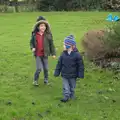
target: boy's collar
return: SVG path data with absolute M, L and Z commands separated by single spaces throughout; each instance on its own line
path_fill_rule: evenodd
M 44 33 L 40 34 L 42 33 L 38 32 L 36 33 L 42 36 L 43 34 L 44 36 Z
M 73 51 L 68 51 L 66 52 L 70 55 L 72 52 Z
M 63 50 L 63 52 L 67 53 L 68 54 L 70 53 L 66 50 Z M 70 54 L 74 52 L 75 51 L 71 51 Z

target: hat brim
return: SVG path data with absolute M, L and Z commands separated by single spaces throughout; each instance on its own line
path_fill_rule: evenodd
M 35 23 L 37 24 L 33 25 L 36 26 L 43 23 L 49 26 L 49 23 L 45 20 L 41 20 Z
M 33 28 L 33 32 L 35 28 L 39 26 L 37 25 L 44 24 L 45 24 L 50 32 L 50 27 L 49 23 L 45 20 L 41 20 L 37 22 L 36 23 Z

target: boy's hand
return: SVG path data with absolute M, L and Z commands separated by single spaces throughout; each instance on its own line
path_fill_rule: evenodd
M 55 55 L 52 56 L 55 60 L 56 56 Z
M 35 52 L 36 49 L 34 48 L 32 48 L 32 52 Z

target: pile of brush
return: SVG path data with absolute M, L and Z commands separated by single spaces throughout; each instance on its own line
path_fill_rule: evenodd
M 85 55 L 87 58 L 88 59 L 97 65 L 102 67 L 103 68 L 109 67 L 110 68 L 114 68 L 118 70 L 120 69 L 120 31 L 119 33 L 120 29 L 120 22 L 115 25 L 115 23 L 111 28 L 104 30 L 93 30 L 89 31 L 86 33 L 84 35 L 82 39 L 82 45 L 84 49 Z

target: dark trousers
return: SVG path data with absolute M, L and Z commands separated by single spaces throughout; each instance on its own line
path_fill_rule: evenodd
M 42 70 L 44 71 L 44 82 L 48 82 L 48 57 L 42 57 L 44 56 L 41 57 L 37 56 L 36 59 L 36 71 L 34 75 L 34 79 L 36 82 L 39 78 L 39 75 Z
M 74 97 L 76 84 L 76 79 L 74 78 L 67 79 L 63 77 L 63 93 L 64 97 Z

